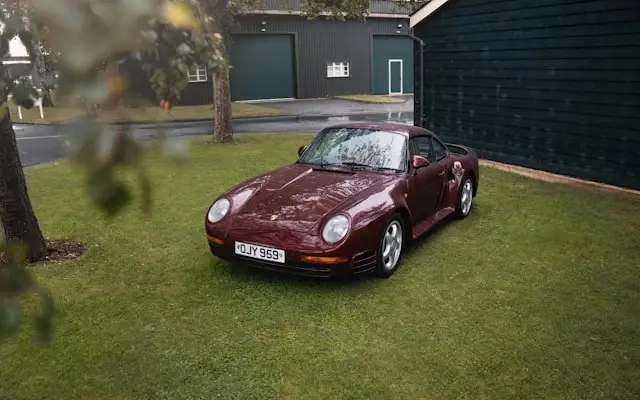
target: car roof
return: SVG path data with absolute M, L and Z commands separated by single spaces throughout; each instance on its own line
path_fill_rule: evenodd
M 344 128 L 363 129 L 367 129 L 387 131 L 404 134 L 410 138 L 417 136 L 429 135 L 433 133 L 426 129 L 412 125 L 398 123 L 382 122 L 351 122 L 353 123 L 348 123 L 333 125 L 327 128 Z

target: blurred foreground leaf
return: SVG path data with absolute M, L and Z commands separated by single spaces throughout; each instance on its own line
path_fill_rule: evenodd
M 18 330 L 22 316 L 22 314 L 19 302 L 13 298 L 0 298 L 0 338 L 13 334 Z
M 131 194 L 125 185 L 114 178 L 113 171 L 109 166 L 104 167 L 97 167 L 89 174 L 87 189 L 89 196 L 93 203 L 105 212 L 107 216 L 111 217 L 131 202 L 132 198 Z
M 53 331 L 53 320 L 56 309 L 55 308 L 55 304 L 53 298 L 49 292 L 41 289 L 39 291 L 41 310 L 39 314 L 34 317 L 34 327 L 36 331 L 38 339 L 42 342 L 47 342 L 51 339 Z
M 24 108 L 30 109 L 34 106 L 35 102 L 38 98 L 38 94 L 33 87 L 27 86 L 22 84 L 15 87 L 12 92 L 13 96 L 13 100 L 15 104 Z
M 163 19 L 170 24 L 178 28 L 198 28 L 200 25 L 194 15 L 194 10 L 185 3 L 180 3 L 168 1 L 164 3 L 163 12 Z

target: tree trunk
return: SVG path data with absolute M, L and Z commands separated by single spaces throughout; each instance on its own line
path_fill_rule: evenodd
M 6 115 L 0 121 L 0 217 L 6 242 L 19 241 L 28 246 L 28 257 L 31 262 L 42 260 L 47 254 L 46 244 L 30 202 L 25 179 L 10 115 L 7 109 Z
M 224 65 L 220 73 L 215 76 L 213 85 L 214 87 L 214 103 L 215 113 L 213 137 L 214 142 L 226 142 L 233 139 L 233 130 L 231 122 L 232 114 L 230 87 L 228 57 L 227 44 L 223 42 L 220 49 L 225 60 Z

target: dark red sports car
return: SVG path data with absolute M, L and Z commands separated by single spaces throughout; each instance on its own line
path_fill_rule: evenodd
M 265 269 L 319 277 L 331 277 L 375 272 L 378 276 L 389 277 L 399 266 L 402 254 L 408 243 L 451 215 L 464 219 L 469 214 L 479 183 L 479 168 L 477 156 L 467 147 L 444 143 L 428 130 L 408 125 L 380 123 L 354 123 L 330 127 L 321 131 L 308 146 L 302 146 L 298 151 L 299 158 L 294 164 L 260 175 L 238 185 L 220 196 L 210 207 L 205 218 L 205 227 L 210 248 L 214 255 L 227 261 L 247 264 Z

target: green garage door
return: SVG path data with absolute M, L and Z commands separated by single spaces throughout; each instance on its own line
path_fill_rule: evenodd
M 287 98 L 295 98 L 295 78 L 293 40 L 292 35 L 233 35 L 230 50 L 230 58 L 231 66 L 230 75 L 231 95 L 233 101 Z
M 413 44 L 410 38 L 403 37 L 381 36 L 373 36 L 373 94 L 388 94 L 413 93 Z

